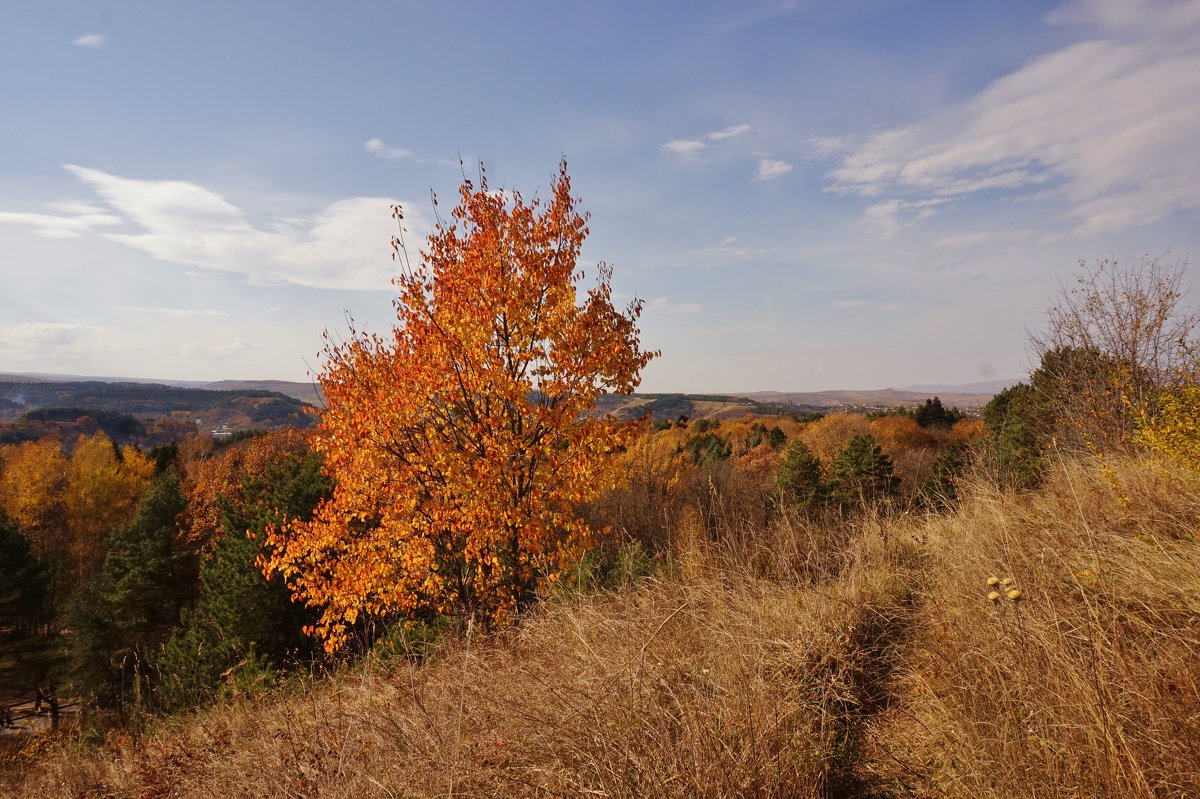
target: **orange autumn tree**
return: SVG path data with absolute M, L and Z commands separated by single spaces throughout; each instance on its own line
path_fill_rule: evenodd
M 656 353 L 641 352 L 638 339 L 639 300 L 619 312 L 612 303 L 610 268 L 600 263 L 595 284 L 583 293 L 577 259 L 588 228 L 586 215 L 578 212 L 563 161 L 549 201 L 525 201 L 520 193 L 490 192 L 486 178 L 462 183 L 460 205 L 432 232 L 418 265 L 409 265 L 402 239 L 392 241 L 404 271 L 395 281 L 397 322 L 388 336 L 354 330 L 340 343 L 326 335 L 325 368 L 320 380 L 327 404 L 313 441 L 337 487 L 309 521 L 292 521 L 269 533 L 263 571 L 284 576 L 297 598 L 324 611 L 315 629 L 330 652 L 342 647 L 359 618 L 426 618 L 434 614 L 467 614 L 490 624 L 503 623 L 581 556 L 592 535 L 573 510 L 618 480 L 609 458 L 634 432 L 631 426 L 589 414 L 602 392 L 629 393 L 638 385 L 640 371 Z

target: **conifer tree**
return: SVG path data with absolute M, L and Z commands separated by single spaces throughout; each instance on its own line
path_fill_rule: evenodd
M 892 462 L 870 434 L 854 435 L 847 444 L 836 456 L 830 466 L 829 479 L 833 499 L 845 509 L 864 507 L 894 496 L 901 480 L 894 474 Z
M 828 487 L 825 482 L 821 463 L 802 440 L 795 438 L 787 446 L 781 458 L 776 480 L 784 507 L 807 513 L 818 509 L 828 499 Z

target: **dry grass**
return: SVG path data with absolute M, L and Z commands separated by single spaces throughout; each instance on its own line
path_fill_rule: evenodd
M 839 529 L 793 519 L 757 529 L 726 518 L 727 497 L 682 514 L 672 538 L 675 553 L 666 575 L 612 592 L 554 599 L 516 630 L 489 638 L 468 634 L 452 637 L 425 662 L 375 661 L 326 680 L 299 684 L 278 695 L 166 723 L 137 741 L 115 739 L 88 753 L 41 753 L 37 767 L 2 792 L 14 796 L 144 797 L 197 796 L 447 797 L 451 796 L 762 797 L 1200 797 L 1200 549 L 1197 545 L 1200 493 L 1194 480 L 1123 462 L 1104 475 L 1094 464 L 1061 464 L 1043 492 L 1019 497 L 975 484 L 958 513 L 947 517 L 871 516 Z M 1022 599 L 988 601 L 989 576 L 1011 577 Z
M 423 664 L 377 664 L 285 697 L 215 711 L 161 729 L 136 745 L 117 741 L 91 756 L 47 758 L 21 788 L 23 796 L 154 797 L 181 796 L 603 796 L 616 797 L 819 796 L 852 780 L 858 715 L 880 651 L 900 588 L 895 574 L 857 569 L 820 591 L 742 577 L 720 568 L 718 552 L 692 556 L 693 576 L 647 582 L 619 593 L 552 603 L 522 627 L 496 639 L 461 636 Z
M 1200 797 L 1200 548 L 1196 544 L 1200 506 L 1196 483 L 1145 464 L 1126 461 L 1105 476 L 1094 464 L 1060 463 L 1043 491 L 1020 499 L 978 484 L 958 515 L 925 526 L 933 561 L 922 597 L 921 623 L 898 692 L 903 696 L 874 735 L 878 747 L 906 764 L 908 770 L 884 767 L 895 760 L 879 757 L 880 768 L 921 796 L 986 797 Z M 988 577 L 1012 577 L 1021 601 L 989 600 Z

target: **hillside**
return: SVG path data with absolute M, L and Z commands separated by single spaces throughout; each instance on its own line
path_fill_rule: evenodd
M 932 797 L 1006 799 L 1013 796 L 1180 797 L 1200 795 L 1200 607 L 1200 556 L 1193 523 L 1200 500 L 1196 478 L 1143 463 L 1118 462 L 1103 473 L 1092 463 L 1060 463 L 1039 493 L 1016 495 L 979 481 L 968 487 L 959 510 L 947 516 L 866 517 L 835 532 L 797 522 L 752 530 L 723 524 L 705 533 L 690 522 L 683 524 L 672 563 L 651 576 L 629 555 L 606 589 L 557 594 L 519 628 L 486 637 L 462 629 L 431 645 L 428 638 L 400 635 L 366 662 L 325 681 L 303 678 L 254 701 L 235 700 L 187 719 L 154 724 L 140 741 L 118 736 L 82 755 L 70 738 L 39 756 L 37 768 L 0 777 L 8 796 L 305 796 Z M 1010 580 L 1017 599 L 988 600 L 989 577 Z
M 999 391 L 1016 382 L 1012 379 L 957 385 L 915 385 L 900 389 L 888 388 L 864 391 L 835 389 L 811 392 L 761 391 L 720 394 L 648 393 L 602 397 L 597 411 L 625 419 L 637 418 L 648 411 L 653 420 L 672 420 L 682 415 L 692 418 L 732 419 L 749 412 L 760 414 L 809 413 L 840 409 L 876 409 L 917 406 L 936 394 L 946 406 L 969 410 L 979 410 Z M 52 385 L 77 383 L 123 385 L 122 393 L 128 398 L 137 397 L 137 385 L 150 386 L 151 403 L 161 401 L 162 395 L 158 388 L 165 387 L 225 392 L 267 392 L 281 394 L 320 408 L 324 401 L 318 383 L 275 380 L 160 381 L 120 378 L 99 378 L 44 374 L 8 374 L 0 372 L 0 383 Z M 103 409 L 135 413 L 140 412 L 104 405 Z M 5 407 L 4 395 L 0 392 L 0 415 Z
M 79 417 L 118 414 L 143 422 L 155 419 L 171 420 L 188 428 L 233 431 L 287 426 L 306 427 L 312 424 L 313 418 L 306 403 L 278 392 L 255 389 L 227 390 L 220 391 L 156 384 L 94 382 L 56 382 L 45 380 L 37 382 L 0 382 L 0 422 L 8 422 L 10 428 L 21 426 L 21 422 L 70 422 Z M 50 419 L 44 412 L 52 409 L 56 411 Z
M 985 406 L 996 392 L 918 391 L 886 388 L 877 390 L 860 391 L 852 390 L 835 390 L 815 392 L 791 392 L 767 391 L 740 393 L 734 395 L 761 403 L 827 410 L 836 408 L 877 409 L 918 406 L 932 396 L 937 395 L 946 407 L 957 407 L 963 410 L 977 410 Z

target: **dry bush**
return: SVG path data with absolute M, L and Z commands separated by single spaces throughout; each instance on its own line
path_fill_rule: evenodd
M 1091 265 L 1082 260 L 1074 287 L 1062 287 L 1047 313 L 1046 329 L 1031 335 L 1030 344 L 1040 366 L 1032 381 L 1056 419 L 1056 435 L 1064 441 L 1107 452 L 1123 450 L 1139 422 L 1151 415 L 1158 392 L 1195 383 L 1199 375 L 1197 357 L 1200 328 L 1200 309 L 1186 305 L 1188 261 L 1181 260 L 1168 264 L 1160 257 L 1145 257 L 1136 263 L 1103 260 Z
M 744 578 L 720 570 L 690 579 L 648 582 L 620 593 L 553 602 L 519 628 L 489 640 L 467 634 L 444 646 L 429 661 L 380 664 L 275 699 L 213 711 L 159 730 L 134 746 L 127 742 L 79 759 L 64 755 L 45 760 L 11 796 L 144 797 L 223 796 L 422 797 L 431 796 L 788 797 L 854 795 L 862 719 L 882 701 L 879 665 L 890 657 L 906 590 L 895 569 L 868 567 L 869 551 L 886 546 L 877 540 L 865 547 L 860 565 L 820 590 Z
M 649 431 L 635 440 L 619 455 L 616 467 L 623 478 L 624 485 L 606 493 L 582 509 L 582 514 L 595 531 L 609 531 L 610 535 L 600 541 L 600 546 L 611 556 L 624 542 L 635 541 L 647 552 L 660 553 L 669 550 L 671 537 L 685 502 L 680 486 L 689 468 L 677 451 L 684 438 L 683 431 L 673 429 L 654 432 Z
M 952 426 L 949 432 L 949 438 L 951 442 L 961 442 L 970 444 L 983 438 L 985 433 L 983 420 L 977 417 L 973 417 L 960 420 Z
M 1058 464 L 1042 492 L 1019 499 L 982 484 L 974 486 L 958 514 L 926 526 L 932 561 L 922 596 L 921 624 L 900 690 L 904 698 L 876 735 L 876 762 L 898 782 L 921 786 L 920 795 L 959 797 L 1192 797 L 1200 795 L 1200 601 L 1200 551 L 1194 538 L 1200 507 L 1196 482 L 1137 463 L 1110 464 L 1106 472 L 1082 462 Z M 1019 601 L 988 599 L 989 591 L 1005 594 L 1013 587 L 1021 592 Z M 1012 586 L 988 586 L 991 576 L 1013 579 Z

